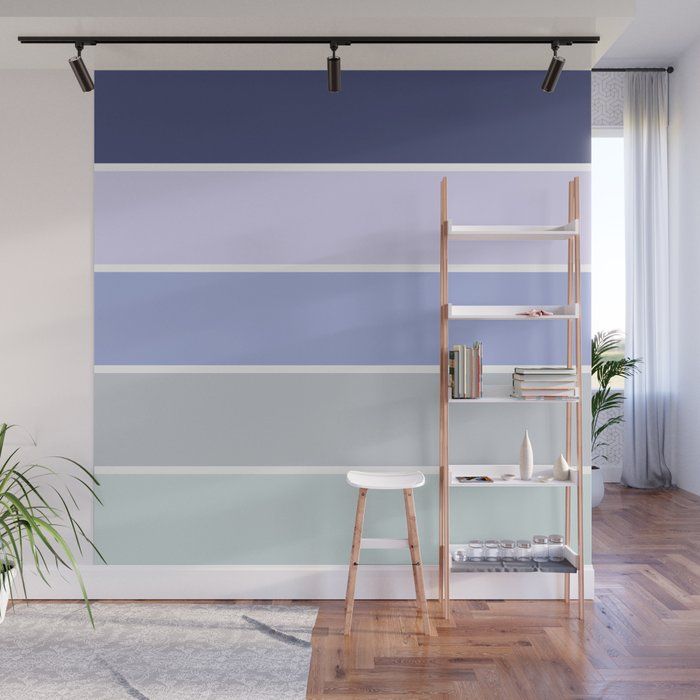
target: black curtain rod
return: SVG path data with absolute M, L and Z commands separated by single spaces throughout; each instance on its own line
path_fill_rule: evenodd
M 674 72 L 673 66 L 669 66 L 667 67 L 657 67 L 621 68 L 591 68 L 592 72 L 666 72 L 670 74 Z
M 101 44 L 332 44 L 347 46 L 353 44 L 551 44 L 555 43 L 562 46 L 578 44 L 596 44 L 600 41 L 600 36 L 348 36 L 338 35 L 316 36 L 79 36 L 18 36 L 19 42 L 25 44 L 79 44 L 85 46 Z

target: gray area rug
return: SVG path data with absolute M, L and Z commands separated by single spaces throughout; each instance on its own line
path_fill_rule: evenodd
M 96 603 L 93 608 L 96 626 L 93 631 L 83 607 L 73 604 L 18 604 L 0 627 L 0 696 L 17 700 L 59 698 L 99 700 L 135 699 L 140 700 L 231 699 L 304 698 L 311 655 L 311 635 L 318 608 L 296 606 L 217 604 L 118 604 Z

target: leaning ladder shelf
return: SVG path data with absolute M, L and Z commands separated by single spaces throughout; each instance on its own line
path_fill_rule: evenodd
M 450 493 L 452 488 L 476 489 L 500 487 L 518 488 L 558 487 L 564 490 L 565 506 L 565 552 L 569 567 L 562 567 L 564 582 L 564 601 L 570 602 L 570 575 L 574 570 L 578 578 L 578 617 L 583 620 L 584 612 L 583 453 L 582 432 L 581 289 L 580 238 L 579 232 L 580 201 L 578 176 L 569 182 L 568 203 L 568 222 L 561 226 L 472 226 L 452 224 L 448 218 L 447 201 L 447 177 L 441 180 L 440 279 L 440 394 L 439 439 L 440 489 L 439 554 L 439 596 L 443 617 L 450 618 L 450 574 L 465 575 L 471 569 L 463 566 L 459 572 L 452 568 L 450 532 Z M 449 387 L 449 322 L 471 321 L 515 321 L 535 323 L 566 321 L 566 366 L 576 369 L 577 397 L 568 399 L 524 400 L 496 393 L 476 399 L 451 399 Z M 518 403 L 526 405 L 561 404 L 565 407 L 565 457 L 572 464 L 572 435 L 576 434 L 576 469 L 570 482 L 496 481 L 492 484 L 462 484 L 456 480 L 456 476 L 483 474 L 498 478 L 504 473 L 516 470 L 513 466 L 488 466 L 450 465 L 448 436 L 451 405 L 460 404 L 474 406 L 492 403 Z M 514 306 L 464 306 L 450 303 L 448 293 L 448 243 L 462 241 L 565 241 L 567 245 L 567 304 L 543 307 L 551 316 L 529 317 L 521 314 L 530 307 Z M 571 488 L 577 489 L 577 550 L 571 548 Z M 534 477 L 542 473 L 542 467 L 537 467 Z M 498 568 L 507 573 L 510 569 Z

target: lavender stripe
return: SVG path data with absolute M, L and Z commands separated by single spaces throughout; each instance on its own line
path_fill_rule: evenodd
M 437 263 L 438 257 L 439 181 L 442 173 L 355 173 L 119 172 L 99 172 L 95 174 L 95 259 L 97 263 L 211 263 L 266 264 Z M 565 172 L 474 172 L 449 174 L 449 215 L 455 223 L 555 225 L 567 220 L 567 182 L 576 174 Z M 451 261 L 459 263 L 563 263 L 566 248 L 561 243 L 523 244 L 478 243 L 452 246 Z M 582 174 L 583 263 L 589 262 L 590 175 Z
M 438 275 L 433 273 L 267 273 L 98 273 L 95 277 L 95 363 L 106 364 L 434 364 L 438 355 Z M 564 355 L 564 334 L 561 322 L 468 322 L 452 324 L 452 342 L 484 341 L 486 364 L 561 362 Z M 565 299 L 565 274 L 463 273 L 451 275 L 450 299 L 466 304 L 546 304 Z M 584 275 L 584 299 L 589 299 L 589 275 Z M 584 321 L 584 337 L 590 337 L 587 317 Z

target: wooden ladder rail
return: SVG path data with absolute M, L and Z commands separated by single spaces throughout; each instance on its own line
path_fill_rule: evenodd
M 448 386 L 449 379 L 448 318 L 448 241 L 449 225 L 447 209 L 447 177 L 441 179 L 440 200 L 440 400 L 439 423 L 439 480 L 440 500 L 439 537 L 439 595 L 442 617 L 448 620 L 450 616 L 450 596 L 449 501 L 450 478 L 449 471 L 448 416 L 449 407 Z
M 582 373 L 582 340 L 581 269 L 581 249 L 579 225 L 580 217 L 580 183 L 578 175 L 573 181 L 573 204 L 575 219 L 577 223 L 576 235 L 574 239 L 575 285 L 574 293 L 578 311 L 575 322 L 576 332 L 575 356 L 577 383 L 579 399 L 576 403 L 577 467 L 578 478 L 576 490 L 577 494 L 578 586 L 578 616 L 580 620 L 584 619 L 585 586 L 584 579 L 585 568 L 584 563 L 584 542 L 583 501 L 584 481 L 582 412 L 583 408 Z
M 569 238 L 567 242 L 567 304 L 571 305 L 573 301 L 573 291 L 574 246 L 573 239 Z M 572 411 L 572 405 L 568 401 L 565 408 L 566 415 L 565 419 L 566 423 L 565 432 L 565 457 L 567 464 L 571 465 Z M 565 491 L 565 542 L 568 547 L 571 543 L 571 486 L 566 486 Z M 567 340 L 566 363 L 568 368 L 573 368 L 572 336 L 573 332 L 573 322 L 570 318 L 567 322 Z M 568 223 L 573 223 L 575 219 L 573 192 L 573 181 L 569 181 L 568 186 Z M 564 599 L 567 605 L 570 601 L 570 574 L 564 574 Z
M 576 379 L 578 399 L 575 405 L 576 459 L 577 477 L 577 498 L 578 612 L 579 619 L 584 620 L 585 587 L 584 582 L 583 484 L 583 429 L 582 422 L 583 396 L 581 355 L 582 331 L 580 228 L 580 177 L 575 177 L 569 184 L 568 213 L 569 223 L 575 224 L 575 236 L 568 241 L 567 272 L 567 303 L 576 303 L 578 311 L 575 321 L 567 320 L 567 366 L 576 369 Z M 566 405 L 566 434 L 565 441 L 567 462 L 571 465 L 573 420 L 571 404 Z M 567 546 L 571 545 L 571 486 L 565 488 L 565 539 Z M 565 573 L 564 590 L 564 601 L 570 603 L 570 575 Z

